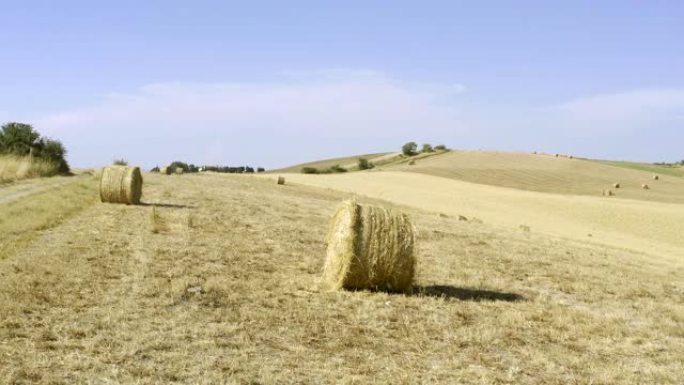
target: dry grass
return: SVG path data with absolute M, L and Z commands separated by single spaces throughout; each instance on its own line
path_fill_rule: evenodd
M 543 233 L 583 241 L 588 240 L 588 234 L 592 234 L 591 241 L 613 246 L 632 249 L 678 259 L 684 254 L 684 205 L 678 204 L 625 199 L 606 199 L 596 194 L 603 189 L 596 189 L 592 197 L 533 192 L 469 183 L 451 179 L 407 172 L 376 172 L 372 173 L 351 173 L 339 175 L 313 175 L 291 174 L 287 177 L 291 185 L 304 184 L 374 197 L 438 213 L 480 218 L 486 223 L 504 226 L 513 229 L 524 223 Z M 620 188 L 620 196 L 624 195 L 626 189 Z M 660 187 L 649 192 L 660 191 Z
M 89 177 L 71 177 L 71 180 L 63 181 L 57 186 L 48 185 L 49 188 L 29 197 L 3 203 L 1 197 L 6 196 L 17 196 L 16 192 L 6 195 L 0 195 L 0 254 L 0 261 L 13 255 L 21 250 L 38 236 L 37 232 L 55 227 L 71 216 L 79 212 L 95 202 L 96 192 L 93 182 Z M 33 190 L 38 190 L 41 184 L 32 183 L 28 187 Z M 44 180 L 41 185 L 47 185 Z
M 641 253 L 452 218 L 405 207 L 419 229 L 417 286 L 413 296 L 370 292 L 328 292 L 321 289 L 320 275 L 326 249 L 325 232 L 336 202 L 350 195 L 292 184 L 285 190 L 269 179 L 206 174 L 173 180 L 146 174 L 146 201 L 167 225 L 167 232 L 139 231 L 153 228 L 149 207 L 96 204 L 47 233 L 0 266 L 0 383 L 32 384 L 113 383 L 157 384 L 274 383 L 384 384 L 445 383 L 518 384 L 630 384 L 641 383 L 680 384 L 684 382 L 684 280 L 684 262 Z M 380 203 L 364 198 L 362 203 Z
M 384 168 L 391 171 L 406 171 L 487 185 L 558 194 L 594 196 L 598 192 L 620 180 L 620 198 L 635 199 L 674 203 L 684 203 L 684 181 L 680 176 L 663 175 L 658 183 L 659 188 L 647 193 L 640 188 L 641 184 L 652 179 L 653 171 L 648 171 L 623 167 L 582 159 L 555 158 L 551 155 L 537 155 L 518 153 L 472 151 L 451 151 L 423 159 L 412 166 L 393 166 Z
M 8 155 L 0 155 L 0 184 L 30 178 L 58 175 L 58 165 L 47 161 L 35 158 L 31 161 L 29 157 L 20 157 Z

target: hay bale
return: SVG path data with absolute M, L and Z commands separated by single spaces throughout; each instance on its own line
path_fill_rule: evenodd
M 142 186 L 143 182 L 141 173 L 139 167 L 118 166 L 110 166 L 104 168 L 100 179 L 100 197 L 102 202 L 114 203 L 139 204 L 142 193 Z
M 613 186 L 615 189 L 619 189 L 621 187 L 620 183 L 614 183 Z
M 659 180 L 659 176 L 657 175 L 653 175 L 653 180 Z
M 642 184 L 641 187 L 642 189 L 646 189 L 646 190 L 650 188 L 649 185 L 645 184 Z
M 280 185 L 284 185 L 285 183 L 285 178 L 282 176 L 278 176 L 277 180 L 277 184 Z
M 569 155 L 568 158 L 570 159 L 574 159 L 574 156 L 573 155 Z
M 411 288 L 415 271 L 416 259 L 414 253 L 415 231 L 408 217 L 404 214 L 394 213 L 382 207 L 360 205 L 352 200 L 341 203 L 333 217 L 327 240 L 327 257 L 324 267 L 323 279 L 331 289 L 365 289 L 389 291 L 405 291 Z
M 168 166 L 160 168 L 160 174 L 166 175 L 170 175 L 172 173 L 172 169 L 169 167 Z
M 613 190 L 608 189 L 607 190 L 603 190 L 603 196 L 612 196 L 615 194 L 611 191 Z
M 554 153 L 555 157 L 559 157 L 560 156 L 557 152 L 555 155 Z
M 180 175 L 184 173 L 184 169 L 180 167 L 176 167 L 174 171 L 176 175 Z

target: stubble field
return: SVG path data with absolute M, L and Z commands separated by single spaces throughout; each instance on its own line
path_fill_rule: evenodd
M 386 205 L 410 214 L 418 230 L 418 273 L 414 293 L 326 292 L 319 281 L 325 253 L 325 233 L 336 204 L 352 194 L 291 183 L 279 187 L 273 179 L 209 174 L 173 176 L 146 175 L 142 206 L 92 203 L 56 226 L 38 231 L 36 238 L 0 261 L 0 383 L 32 384 L 113 383 L 160 384 L 273 383 L 412 384 L 416 383 L 585 384 L 682 383 L 684 379 L 684 262 L 672 256 L 544 233 L 468 216 L 464 221 L 446 208 L 441 212 L 359 196 L 360 201 Z

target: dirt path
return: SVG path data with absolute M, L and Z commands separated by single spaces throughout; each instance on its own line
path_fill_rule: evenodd
M 77 182 L 83 176 L 74 176 L 70 177 L 65 177 L 47 178 L 35 179 L 28 181 L 4 186 L 0 186 L 0 204 L 4 204 L 51 189 L 59 188 L 68 184 Z

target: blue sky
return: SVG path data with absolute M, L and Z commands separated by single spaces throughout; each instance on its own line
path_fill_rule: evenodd
M 71 164 L 77 166 L 103 165 L 120 156 L 146 167 L 179 159 L 196 163 L 245 164 L 270 168 L 320 158 L 398 149 L 405 141 L 444 143 L 454 148 L 575 153 L 580 156 L 649 161 L 672 161 L 684 158 L 684 2 L 671 1 L 469 1 L 254 1 L 246 2 L 134 1 L 3 1 L 0 37 L 0 121 L 25 121 L 67 145 Z

